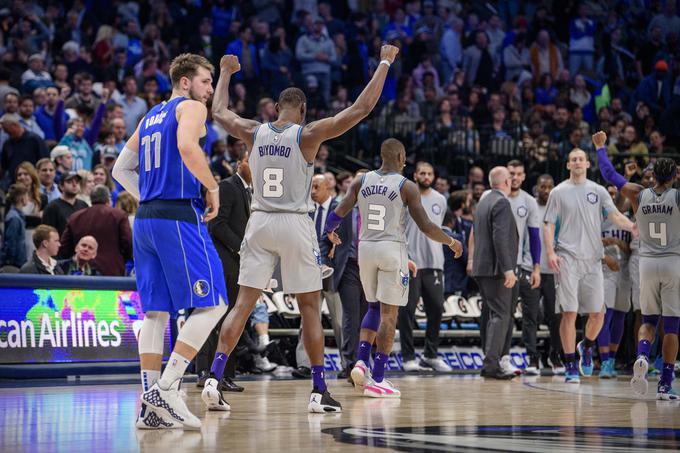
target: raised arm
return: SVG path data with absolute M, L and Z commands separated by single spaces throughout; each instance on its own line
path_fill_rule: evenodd
M 461 242 L 447 235 L 443 230 L 430 220 L 425 210 L 422 205 L 420 194 L 417 187 L 413 181 L 406 181 L 401 190 L 402 197 L 409 210 L 409 213 L 418 227 L 429 239 L 449 246 L 454 252 L 455 258 L 459 258 L 462 254 L 462 246 Z
M 597 151 L 598 159 L 598 164 L 602 178 L 608 183 L 614 185 L 620 193 L 630 201 L 632 206 L 633 212 L 637 212 L 638 202 L 638 195 L 645 188 L 638 184 L 628 182 L 625 177 L 617 172 L 609 159 L 605 146 L 607 136 L 603 131 L 599 131 L 592 136 L 594 145 Z
M 321 143 L 329 139 L 337 137 L 343 134 L 369 115 L 379 100 L 390 66 L 393 62 L 399 50 L 398 48 L 390 45 L 384 45 L 381 49 L 381 62 L 376 69 L 372 78 L 354 103 L 334 116 L 310 123 L 303 128 L 300 140 L 301 149 L 306 160 L 311 162 L 315 157 Z
M 251 149 L 253 145 L 253 135 L 260 123 L 256 121 L 243 118 L 229 110 L 229 83 L 232 75 L 240 70 L 240 64 L 236 55 L 226 55 L 221 58 L 220 65 L 220 74 L 213 98 L 212 109 L 213 118 L 231 135 L 243 140 L 246 144 L 248 149 Z

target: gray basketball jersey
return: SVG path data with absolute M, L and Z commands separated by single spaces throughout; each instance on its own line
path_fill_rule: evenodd
M 408 250 L 409 258 L 413 260 L 420 269 L 430 269 L 443 270 L 444 266 L 444 254 L 442 244 L 430 239 L 421 231 L 413 220 L 409 214 L 406 224 L 406 234 L 408 245 Z M 447 200 L 443 195 L 432 189 L 427 195 L 421 196 L 422 205 L 430 220 L 438 226 L 441 227 L 447 207 Z
M 639 252 L 640 256 L 659 256 L 680 255 L 680 226 L 679 195 L 678 190 L 671 188 L 659 195 L 651 187 L 640 192 L 638 209 L 635 215 L 640 233 L 640 239 Z
M 299 213 L 307 213 L 313 210 L 313 204 L 311 198 L 311 181 L 314 173 L 313 163 L 306 162 L 300 148 L 299 143 L 302 126 L 295 124 L 290 124 L 279 130 L 269 122 L 259 126 L 254 135 L 254 144 L 250 155 L 249 162 L 252 173 L 253 188 L 252 211 Z
M 628 231 L 622 229 L 605 217 L 602 223 L 602 239 L 610 237 L 620 239 L 629 245 L 633 235 Z M 604 248 L 604 254 L 612 257 L 616 259 L 622 271 L 626 268 L 628 257 L 617 245 L 611 245 Z M 606 274 L 613 272 L 603 263 L 603 272 Z
M 397 173 L 391 173 L 383 174 L 378 171 L 372 171 L 365 174 L 358 195 L 358 205 L 361 218 L 360 241 L 392 241 L 402 243 L 406 242 L 405 230 L 406 214 L 406 206 L 401 197 L 400 191 L 407 178 Z
M 539 215 L 536 200 L 524 190 L 520 190 L 517 196 L 513 197 L 511 196 L 507 197 L 512 209 L 518 233 L 519 241 L 517 264 L 522 266 L 523 262 L 523 251 L 525 242 L 528 242 L 528 231 L 527 227 L 540 228 L 542 219 Z

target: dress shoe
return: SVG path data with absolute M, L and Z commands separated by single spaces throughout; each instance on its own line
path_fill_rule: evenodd
M 243 392 L 245 388 L 237 384 L 229 377 L 224 376 L 220 381 L 218 386 L 218 390 L 222 391 L 233 392 Z
M 517 376 L 514 374 L 508 373 L 504 373 L 501 369 L 489 372 L 485 371 L 487 370 L 482 370 L 480 374 L 483 378 L 487 378 L 499 380 L 509 380 Z
M 299 366 L 298 368 L 292 371 L 292 375 L 294 378 L 301 379 L 311 379 L 311 370 L 309 367 L 303 366 Z
M 199 373 L 196 385 L 196 387 L 201 388 L 203 388 L 206 380 L 211 377 L 211 374 L 209 370 L 204 370 Z

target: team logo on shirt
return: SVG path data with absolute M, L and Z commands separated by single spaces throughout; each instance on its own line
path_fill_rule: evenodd
M 441 207 L 438 205 L 434 204 L 433 206 L 432 204 L 432 211 L 435 215 L 439 215 L 441 212 Z
M 202 280 L 197 280 L 193 285 L 193 293 L 200 297 L 205 297 L 209 294 L 210 290 L 210 286 L 206 280 L 200 279 Z
M 528 212 L 527 208 L 524 206 L 519 206 L 517 209 L 517 215 L 521 218 L 523 218 L 527 216 Z
M 592 192 L 589 192 L 586 197 L 588 202 L 592 204 L 596 204 L 597 203 L 599 198 L 597 194 Z

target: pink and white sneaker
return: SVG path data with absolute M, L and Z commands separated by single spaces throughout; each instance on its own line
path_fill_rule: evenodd
M 351 372 L 351 377 L 355 387 L 358 388 L 363 388 L 366 382 L 372 380 L 370 370 L 364 361 L 358 360 L 355 364 Z
M 379 383 L 371 379 L 365 382 L 363 395 L 374 398 L 400 398 L 401 394 L 399 390 L 395 388 L 391 382 L 385 379 Z

